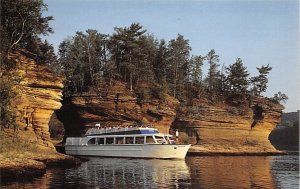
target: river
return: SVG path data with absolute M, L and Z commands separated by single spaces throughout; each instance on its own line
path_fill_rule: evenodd
M 278 188 L 299 189 L 299 159 L 298 155 L 287 155 L 285 156 L 210 156 L 188 157 L 184 160 L 137 159 L 111 158 L 90 157 L 88 161 L 84 162 L 79 167 L 68 168 L 56 167 L 48 169 L 46 173 L 42 176 L 29 181 L 21 181 L 9 183 L 2 183 L 2 188 L 43 188 L 47 189 L 66 188 L 79 188 L 83 189 L 88 188 L 159 188 Z

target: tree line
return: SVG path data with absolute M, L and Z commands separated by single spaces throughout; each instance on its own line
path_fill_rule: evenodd
M 257 68 L 257 75 L 251 77 L 243 63 L 242 59 L 238 58 L 228 66 L 220 65 L 219 54 L 213 49 L 204 55 L 191 55 L 192 49 L 187 38 L 179 34 L 175 38 L 170 40 L 158 39 L 151 35 L 138 22 L 126 27 L 115 27 L 113 34 L 103 34 L 96 30 L 89 29 L 84 32 L 80 31 L 62 41 L 59 46 L 58 53 L 55 54 L 53 46 L 47 40 L 42 40 L 41 36 L 53 33 L 53 29 L 49 26 L 49 22 L 55 18 L 42 15 L 47 9 L 47 5 L 41 0 L 11 0 L 9 1 L 1 1 L 0 49 L 1 53 L 0 78 L 1 84 L 0 101 L 0 117 L 1 125 L 11 125 L 14 121 L 14 113 L 10 104 L 15 92 L 12 87 L 19 82 L 18 77 L 14 75 L 15 63 L 8 59 L 8 54 L 15 51 L 21 51 L 30 57 L 36 60 L 38 64 L 46 64 L 59 74 L 63 74 L 66 78 L 64 92 L 65 96 L 77 95 L 95 89 L 101 90 L 117 81 L 122 81 L 128 83 L 129 89 L 137 94 L 141 98 L 155 97 L 163 100 L 165 94 L 172 95 L 183 103 L 190 104 L 193 99 L 207 99 L 212 102 L 219 101 L 225 101 L 229 103 L 238 104 L 245 102 L 249 97 L 260 95 L 267 90 L 268 75 L 273 68 L 269 65 L 263 65 Z M 279 91 L 272 99 L 278 102 L 287 100 L 287 96 Z M 150 87 L 150 94 L 139 86 L 139 82 L 148 82 Z M 204 75 L 203 65 L 208 65 L 207 75 Z
M 65 86 L 65 95 L 79 94 L 83 92 L 88 92 L 91 88 L 100 88 L 107 85 L 111 85 L 113 81 L 122 81 L 127 82 L 131 91 L 140 91 L 139 86 L 139 82 L 147 82 L 151 87 L 154 96 L 158 96 L 163 99 L 163 94 L 168 94 L 188 104 L 195 98 L 205 98 L 211 101 L 216 101 L 221 100 L 236 104 L 244 103 L 251 96 L 258 96 L 267 91 L 268 75 L 273 68 L 269 65 L 263 65 L 257 68 L 258 72 L 256 76 L 251 77 L 241 58 L 237 58 L 233 63 L 228 66 L 220 66 L 220 61 L 218 53 L 213 49 L 204 55 L 191 55 L 192 49 L 188 40 L 183 35 L 179 34 L 175 38 L 168 41 L 156 38 L 152 35 L 147 34 L 145 29 L 138 23 L 133 23 L 127 27 L 115 27 L 114 31 L 111 35 L 103 34 L 96 30 L 89 29 L 84 32 L 78 32 L 73 36 L 66 39 L 59 45 L 57 64 L 57 71 L 64 74 L 67 79 Z M 204 63 L 208 66 L 207 75 L 204 75 L 203 67 Z

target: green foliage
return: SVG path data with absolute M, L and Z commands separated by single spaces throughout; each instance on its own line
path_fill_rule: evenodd
M 232 64 L 227 68 L 226 69 L 227 74 L 226 83 L 228 86 L 229 91 L 228 92 L 230 93 L 230 97 L 232 100 L 235 99 L 235 101 L 242 102 L 245 100 L 247 92 L 248 82 L 248 78 L 249 74 L 246 68 L 243 64 L 241 59 L 239 58 L 237 58 L 235 63 Z
M 0 37 L 5 37 L 8 41 L 8 50 L 19 48 L 27 49 L 32 52 L 37 46 L 37 40 L 40 40 L 39 35 L 43 34 L 44 35 L 53 32 L 51 27 L 49 25 L 49 21 L 54 19 L 52 16 L 47 16 L 45 17 L 41 14 L 45 11 L 47 11 L 47 7 L 42 0 L 11 0 L 7 1 L 1 1 L 1 30 L 5 36 Z
M 122 77 L 123 80 L 130 82 L 130 89 L 132 92 L 134 83 L 137 83 L 141 79 L 145 79 L 147 80 L 153 77 L 152 69 L 151 67 L 153 64 L 153 55 L 155 52 L 155 46 L 153 37 L 143 35 L 147 31 L 142 29 L 142 26 L 138 23 L 132 23 L 129 27 L 119 28 L 114 28 L 115 32 L 111 37 L 109 45 L 113 59 L 114 59 L 118 72 Z
M 17 127 L 16 120 L 15 122 L 16 117 L 15 116 L 15 111 L 13 107 L 12 109 L 11 102 L 11 101 L 15 95 L 13 88 L 13 87 L 15 84 L 12 79 L 9 78 L 8 75 L 2 75 L 0 78 L 0 125 L 5 127 L 7 128 L 11 128 L 16 129 Z
M 168 73 L 167 77 L 170 87 L 173 92 L 173 96 L 182 99 L 185 84 L 188 80 L 189 71 L 188 69 L 189 59 L 191 48 L 188 40 L 184 39 L 184 36 L 178 34 L 176 39 L 174 39 L 170 40 L 168 47 L 168 58 L 167 73 Z
M 204 87 L 202 83 L 203 74 L 202 67 L 206 58 L 200 55 L 198 56 L 193 56 L 191 57 L 189 62 L 190 70 L 190 77 L 191 86 L 189 91 L 191 92 L 189 100 L 190 100 L 193 98 L 201 98 L 204 91 L 203 92 L 203 87 Z
M 1 1 L 1 17 L 0 36 L 1 40 L 0 49 L 1 52 L 0 63 L 0 116 L 1 126 L 10 127 L 16 129 L 17 125 L 15 121 L 15 110 L 11 107 L 11 102 L 15 95 L 14 86 L 18 83 L 16 74 L 14 72 L 16 62 L 8 58 L 9 53 L 15 50 L 20 50 L 27 53 L 30 58 L 34 58 L 39 63 L 43 63 L 47 64 L 54 63 L 56 60 L 52 45 L 46 41 L 42 42 L 39 36 L 48 34 L 53 32 L 51 27 L 49 25 L 49 21 L 53 20 L 53 17 L 49 16 L 43 16 L 42 12 L 47 11 L 47 7 L 42 0 L 11 0 L 7 1 Z
M 282 103 L 280 102 L 286 103 L 287 99 L 288 101 L 288 96 L 285 94 L 279 91 L 276 95 L 275 93 L 274 95 L 275 96 L 270 99 L 277 103 Z
M 219 61 L 219 54 L 218 56 L 213 48 L 212 50 L 208 52 L 207 57 L 206 55 L 207 61 L 209 66 L 208 75 L 206 79 L 208 82 L 208 89 L 211 96 L 216 92 L 217 86 L 218 69 L 219 65 L 218 63 Z
M 269 66 L 269 64 L 266 66 L 263 65 L 259 68 L 256 69 L 259 71 L 259 75 L 251 78 L 250 79 L 252 86 L 253 86 L 252 91 L 255 95 L 260 95 L 261 93 L 266 91 L 267 87 L 268 79 L 267 77 L 269 73 L 272 69 L 273 68 Z
M 67 95 L 74 93 L 81 93 L 88 90 L 88 86 L 101 86 L 103 79 L 103 68 L 106 68 L 107 72 L 111 72 L 112 67 L 107 66 L 107 36 L 103 34 L 99 33 L 95 30 L 87 30 L 86 33 L 81 32 L 77 32 L 75 36 L 71 38 L 65 40 L 60 44 L 59 49 L 59 63 L 58 68 L 60 67 L 65 75 L 67 79 L 65 86 L 65 95 L 69 96 Z
M 175 39 L 168 41 L 156 39 L 153 35 L 148 35 L 143 27 L 138 23 L 134 23 L 127 27 L 115 27 L 112 36 L 99 33 L 95 30 L 87 30 L 86 33 L 78 32 L 74 36 L 64 40 L 60 45 L 59 50 L 59 64 L 58 68 L 64 73 L 67 79 L 65 86 L 65 95 L 71 95 L 89 91 L 92 88 L 100 92 L 107 91 L 108 85 L 112 85 L 116 79 L 128 83 L 129 89 L 135 92 L 141 104 L 153 98 L 163 100 L 166 94 L 172 95 L 185 104 L 191 105 L 194 99 L 207 100 L 211 103 L 228 100 L 226 101 L 230 103 L 234 103 L 238 105 L 245 102 L 249 94 L 248 87 L 250 84 L 248 79 L 249 74 L 241 59 L 237 58 L 236 62 L 231 65 L 227 68 L 223 65 L 219 70 L 219 56 L 214 49 L 210 50 L 206 56 L 198 55 L 190 55 L 191 49 L 189 42 L 183 35 L 178 34 Z M 267 89 L 267 76 L 271 69 L 269 65 L 258 68 L 260 75 L 255 78 L 256 96 Z M 207 77 L 203 77 L 203 65 L 207 60 L 208 68 Z

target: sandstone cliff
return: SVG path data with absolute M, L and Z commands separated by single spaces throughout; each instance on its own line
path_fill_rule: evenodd
M 181 108 L 177 115 L 176 119 L 173 123 L 172 127 L 188 134 L 191 142 L 198 145 L 193 146 L 190 151 L 204 152 L 208 153 L 212 152 L 217 153 L 232 153 L 236 152 L 241 153 L 261 153 L 276 152 L 276 149 L 273 147 L 268 139 L 269 134 L 280 120 L 283 107 L 263 97 L 256 97 L 247 105 L 235 107 L 224 104 L 212 105 L 195 103 L 192 107 L 185 108 Z
M 268 139 L 268 135 L 280 120 L 281 114 L 283 107 L 263 97 L 257 97 L 247 104 L 237 107 L 231 106 L 224 103 L 214 104 L 210 104 L 206 101 L 199 101 L 195 100 L 191 106 L 187 106 L 180 104 L 178 100 L 172 97 L 167 95 L 164 101 L 156 99 L 146 87 L 143 90 L 148 98 L 141 101 L 135 93 L 130 91 L 126 83 L 116 82 L 111 86 L 106 88 L 104 93 L 91 92 L 66 98 L 63 102 L 63 106 L 60 110 L 56 111 L 59 119 L 64 123 L 66 134 L 65 136 L 78 136 L 83 135 L 88 128 L 94 126 L 98 121 L 104 126 L 110 126 L 129 125 L 140 120 L 144 123 L 153 125 L 162 132 L 167 133 L 169 129 L 174 130 L 178 129 L 180 133 L 179 138 L 180 142 L 188 142 L 194 144 L 190 151 L 207 153 L 214 152 L 227 153 L 242 152 L 240 153 L 277 152 L 271 144 Z
M 92 92 L 70 97 L 64 99 L 62 108 L 56 112 L 58 118 L 64 123 L 66 136 L 78 136 L 84 134 L 89 127 L 93 127 L 96 123 L 100 122 L 102 126 L 110 126 L 131 125 L 135 122 L 139 122 L 141 121 L 145 124 L 151 124 L 157 128 L 162 132 L 169 133 L 169 129 L 176 116 L 176 107 L 179 103 L 178 100 L 167 95 L 165 100 L 163 101 L 153 98 L 150 100 L 139 103 L 136 95 L 128 89 L 127 83 L 117 82 L 112 85 L 107 87 L 106 91 L 108 92 L 103 93 Z
M 9 59 L 16 63 L 15 75 L 19 78 L 20 82 L 19 85 L 15 86 L 15 90 L 17 94 L 13 101 L 13 105 L 16 109 L 17 121 L 19 128 L 19 135 L 33 142 L 37 142 L 40 147 L 45 147 L 50 149 L 54 149 L 53 144 L 48 140 L 50 139 L 48 123 L 53 112 L 61 107 L 62 94 L 63 82 L 63 78 L 56 76 L 46 65 L 38 65 L 35 60 L 32 59 L 20 52 L 16 52 L 9 54 Z

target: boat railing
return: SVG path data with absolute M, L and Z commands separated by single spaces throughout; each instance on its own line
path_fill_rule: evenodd
M 88 129 L 85 135 L 102 134 L 118 132 L 122 132 L 131 131 L 139 129 L 145 129 L 143 128 L 152 129 L 154 130 L 156 128 L 151 127 L 136 127 L 132 126 L 128 127 L 98 127 L 100 126 Z

